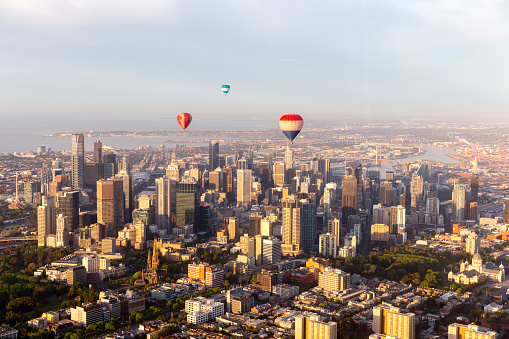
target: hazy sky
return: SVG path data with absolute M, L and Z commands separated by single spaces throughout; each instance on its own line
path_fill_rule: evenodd
M 281 114 L 299 113 L 309 121 L 331 116 L 339 120 L 361 119 L 375 121 L 382 116 L 433 117 L 464 117 L 479 115 L 483 117 L 506 119 L 509 106 L 509 2 L 488 0 L 420 0 L 348 0 L 318 1 L 168 0 L 0 0 L 0 115 L 8 121 L 43 117 L 70 124 L 70 128 L 99 125 L 102 119 L 108 128 L 112 128 L 114 120 L 144 128 L 155 129 L 161 126 L 161 117 L 174 118 L 179 112 L 191 112 L 195 119 L 236 118 L 278 119 Z M 225 83 L 232 85 L 231 93 L 225 98 L 219 87 Z

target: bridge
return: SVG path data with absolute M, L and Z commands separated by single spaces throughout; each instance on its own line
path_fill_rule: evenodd
M 9 243 L 24 242 L 37 241 L 37 236 L 29 236 L 25 237 L 4 237 L 0 238 L 0 243 Z

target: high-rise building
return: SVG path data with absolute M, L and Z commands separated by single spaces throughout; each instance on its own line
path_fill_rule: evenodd
M 132 174 L 127 170 L 123 170 L 114 176 L 118 179 L 122 180 L 123 185 L 124 201 L 124 223 L 128 223 L 132 222 L 132 212 L 134 209 L 134 182 Z
M 351 162 L 346 162 L 345 167 L 345 176 L 353 176 L 355 177 L 357 181 L 356 206 L 356 210 L 359 210 L 362 206 L 362 187 L 363 183 L 362 168 L 362 162 L 360 161 L 349 161 Z
M 93 162 L 96 163 L 101 164 L 103 160 L 102 157 L 102 143 L 98 138 L 98 140 L 94 142 L 94 155 Z
M 314 245 L 315 234 L 316 224 L 316 205 L 313 203 L 306 200 L 302 202 L 301 219 L 301 239 L 302 249 L 308 253 L 315 250 Z
M 440 201 L 439 198 L 435 197 L 431 197 L 426 199 L 426 212 L 428 213 L 435 214 L 439 214 Z
M 274 163 L 273 168 L 274 185 L 280 187 L 284 186 L 285 182 L 285 163 L 283 162 L 278 162 Z
M 412 175 L 412 177 L 410 191 L 411 203 L 411 207 L 416 209 L 420 207 L 422 203 L 423 192 L 424 186 L 422 177 L 420 176 L 415 172 Z
M 223 188 L 224 188 L 226 193 L 226 197 L 230 203 L 234 202 L 236 197 L 236 195 L 234 189 L 234 179 L 235 175 L 234 168 L 233 166 L 227 166 L 223 168 L 223 181 L 224 179 Z
M 102 174 L 103 164 L 97 163 L 93 162 L 95 163 L 85 163 L 84 168 L 84 188 L 93 189 L 95 192 L 96 186 L 96 182 L 101 179 L 102 179 Z
M 476 254 L 480 251 L 481 239 L 475 232 L 471 232 L 467 238 L 466 239 L 466 252 L 472 255 Z
M 284 201 L 282 207 L 283 211 L 282 230 L 282 249 L 283 255 L 290 254 L 299 253 L 302 251 L 301 224 L 302 202 L 292 195 Z
M 173 162 L 166 168 L 166 177 L 170 178 L 170 179 L 175 181 L 178 182 L 180 181 L 180 171 L 179 166 L 177 163 Z
M 159 229 L 163 230 L 167 230 L 170 234 L 174 226 L 176 217 L 176 188 L 177 182 L 167 177 L 162 177 L 155 180 L 156 188 L 156 205 L 155 222 Z
M 479 177 L 476 175 L 475 175 L 471 178 L 470 183 L 470 198 L 469 200 L 473 202 L 478 202 L 479 182 Z
M 46 246 L 46 237 L 51 234 L 55 235 L 56 227 L 56 209 L 53 196 L 42 196 L 42 205 L 37 207 L 38 231 L 38 247 Z
M 337 218 L 333 218 L 328 220 L 328 228 L 327 232 L 331 234 L 336 236 L 336 247 L 339 247 L 340 243 L 341 235 L 341 220 Z
M 208 162 L 209 167 L 209 171 L 213 171 L 215 169 L 219 166 L 219 142 L 214 142 L 209 143 L 209 164 Z
M 342 222 L 345 226 L 348 216 L 352 215 L 356 215 L 357 211 L 357 180 L 353 175 L 348 175 L 343 178 L 342 185 Z
M 374 333 L 384 334 L 393 336 L 399 339 L 415 339 L 415 314 L 411 313 L 402 313 L 400 309 L 392 306 L 382 305 L 373 308 L 373 329 Z
M 289 147 L 291 146 L 287 145 L 285 153 L 285 160 L 284 158 L 285 167 L 286 169 L 290 169 L 294 168 L 294 151 Z
M 112 177 L 117 173 L 117 169 L 116 154 L 111 152 L 110 152 L 103 154 L 103 178 L 107 178 L 108 179 Z
M 300 314 L 295 317 L 295 339 L 337 339 L 337 323 L 333 322 L 325 323 L 323 317 L 318 315 L 311 315 L 309 316 Z
M 335 258 L 337 255 L 337 247 L 338 249 L 337 242 L 337 236 L 334 235 L 329 233 L 325 233 L 327 234 L 320 234 L 319 239 L 319 251 L 320 255 L 327 257 L 331 257 L 331 256 Z
M 122 179 L 114 178 L 116 179 L 103 179 L 97 182 L 97 218 L 98 222 L 106 225 L 107 233 L 106 231 L 108 237 L 117 237 L 117 231 L 123 227 L 124 221 L 124 204 L 123 183 Z
M 58 194 L 56 198 L 57 206 L 59 213 L 60 213 L 67 217 L 68 231 L 72 232 L 79 227 L 79 207 L 80 191 L 72 191 Z
M 32 203 L 33 201 L 33 194 L 39 192 L 41 192 L 41 183 L 37 181 L 30 181 L 24 183 L 24 198 L 26 202 Z
M 237 240 L 239 237 L 239 224 L 240 224 L 238 219 L 234 217 L 230 217 L 228 220 L 228 230 L 229 240 Z
M 204 229 L 201 229 L 197 223 L 197 216 L 198 218 L 200 204 L 199 203 L 199 188 L 198 183 L 194 182 L 181 182 L 176 185 L 177 190 L 176 197 L 176 226 L 179 227 L 186 225 L 191 225 L 195 226 L 195 232 L 208 231 Z
M 448 338 L 451 339 L 495 339 L 498 337 L 496 332 L 489 329 L 490 328 L 483 327 L 473 324 L 466 325 L 457 323 L 453 323 L 448 326 Z
M 253 237 L 257 235 L 261 234 L 261 221 L 263 217 L 264 216 L 260 213 L 251 213 L 249 217 L 249 224 L 248 233 L 249 237 Z
M 210 190 L 219 191 L 223 191 L 223 173 L 220 167 L 219 167 L 212 171 L 209 171 L 209 188 Z
M 268 162 L 261 162 L 259 166 L 259 175 L 262 187 L 262 191 L 263 189 L 264 191 L 273 186 L 272 177 L 272 172 L 270 169 L 270 163 Z
M 386 244 L 389 240 L 389 234 L 390 234 L 389 230 L 389 226 L 384 224 L 372 224 L 371 227 L 371 242 L 386 242 Z
M 387 181 L 386 181 L 380 184 L 380 204 L 384 206 L 392 206 L 393 202 L 393 191 L 391 182 Z
M 472 220 L 477 221 L 477 207 L 478 203 L 473 201 L 469 202 L 466 202 L 465 205 L 465 219 L 468 220 Z
M 507 224 L 508 222 L 509 224 L 509 198 L 504 198 L 503 201 L 503 222 Z
M 455 221 L 464 221 L 465 219 L 466 185 L 462 184 L 455 184 L 452 194 L 452 214 L 451 218 Z
M 390 234 L 397 234 L 398 232 L 398 228 L 400 228 L 405 227 L 406 221 L 406 212 L 405 208 L 401 205 L 397 205 L 399 206 L 391 206 L 390 213 Z
M 73 189 L 82 189 L 84 182 L 84 138 L 83 134 L 73 134 L 71 137 L 71 185 Z
M 238 169 L 237 172 L 237 204 L 251 203 L 251 192 L 252 174 L 252 170 L 246 169 Z
M 277 263 L 281 261 L 281 242 L 279 239 L 270 237 L 271 238 L 263 238 L 262 242 L 263 262 L 264 265 L 269 264 Z
M 69 231 L 68 218 L 62 214 L 59 214 L 56 219 L 56 247 L 65 247 L 69 245 Z

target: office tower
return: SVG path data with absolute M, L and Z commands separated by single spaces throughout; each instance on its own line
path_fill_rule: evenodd
M 501 201 L 503 202 L 503 222 L 505 223 L 509 223 L 509 198 L 505 198 Z
M 98 140 L 94 142 L 94 155 L 93 162 L 96 163 L 101 164 L 103 160 L 102 157 L 102 143 L 98 138 Z
M 134 188 L 133 177 L 131 173 L 127 170 L 123 170 L 114 176 L 117 180 L 122 180 L 123 185 L 124 201 L 124 223 L 132 223 L 132 212 L 134 209 Z
M 213 171 L 215 169 L 219 166 L 219 142 L 211 142 L 209 145 L 209 161 L 208 163 L 209 167 L 209 171 Z
M 391 206 L 393 202 L 393 195 L 392 186 L 391 182 L 386 181 L 380 184 L 380 204 L 384 206 Z
M 235 201 L 236 191 L 235 193 L 234 186 L 234 177 L 235 175 L 233 166 L 227 166 L 223 168 L 223 187 L 226 193 L 226 197 L 230 203 Z
M 439 198 L 433 197 L 429 198 L 427 198 L 426 203 L 426 212 L 429 213 L 435 214 L 439 214 L 440 201 Z
M 66 280 L 67 284 L 72 286 L 73 285 L 78 282 L 85 283 L 87 280 L 87 275 L 86 268 L 83 266 L 76 266 L 74 267 L 69 267 L 66 273 Z M 88 314 L 85 318 L 86 319 L 88 318 Z M 101 309 L 101 316 L 102 314 L 102 307 Z M 76 308 L 80 308 L 79 306 Z M 101 321 L 103 320 L 99 320 L 97 321 Z
M 252 171 L 248 169 L 238 169 L 237 172 L 237 204 L 251 203 L 251 191 L 252 175 Z
M 294 168 L 294 152 L 290 147 L 288 144 L 285 151 L 285 159 L 284 157 L 285 168 L 288 169 Z
M 156 188 L 156 207 L 155 220 L 156 224 L 160 230 L 167 230 L 168 233 L 171 233 L 171 231 L 174 226 L 176 215 L 176 188 L 177 182 L 167 177 L 160 177 L 155 180 Z
M 24 197 L 25 201 L 29 203 L 33 203 L 33 194 L 39 192 L 41 192 L 41 183 L 39 182 L 34 181 L 24 182 Z
M 457 221 L 461 221 L 465 220 L 465 209 L 466 185 L 462 184 L 455 184 L 452 194 L 452 220 Z
M 285 163 L 283 162 L 278 162 L 274 163 L 273 168 L 274 185 L 280 187 L 284 186 L 285 182 Z
M 205 229 L 201 229 L 197 223 L 196 219 L 199 215 L 200 211 L 199 210 L 199 185 L 195 182 L 181 182 L 176 184 L 176 226 L 179 227 L 186 225 L 191 225 L 195 226 L 195 232 L 208 231 Z
M 400 228 L 405 227 L 406 221 L 406 212 L 405 208 L 401 205 L 397 205 L 399 206 L 392 206 L 390 209 L 390 234 L 397 234 L 398 232 L 398 228 Z
M 255 256 L 254 254 L 255 262 L 256 266 L 261 266 L 263 263 L 263 239 L 264 237 L 258 234 L 254 237 L 255 241 Z
M 465 219 L 468 220 L 472 220 L 477 221 L 477 207 L 478 203 L 476 202 L 466 202 L 465 207 Z
M 249 226 L 248 233 L 249 237 L 253 237 L 260 234 L 261 232 L 261 221 L 263 217 L 264 216 L 260 213 L 251 213 L 249 217 Z
M 317 315 L 304 315 L 300 314 L 295 317 L 295 339 L 337 339 L 337 322 L 331 322 L 327 323 L 322 320 L 324 320 L 323 316 Z
M 248 166 L 247 160 L 244 158 L 237 160 L 237 169 L 249 169 Z
M 329 233 L 336 236 L 336 247 L 339 247 L 340 243 L 341 235 L 341 220 L 337 218 L 333 218 L 333 219 L 328 220 L 328 226 L 327 233 Z
M 103 154 L 103 178 L 107 178 L 108 179 L 114 176 L 117 172 L 116 154 L 111 152 L 110 152 Z
M 381 305 L 373 308 L 373 332 L 376 333 L 390 335 L 398 338 L 399 339 L 415 339 L 415 314 L 411 313 L 402 313 L 399 308 L 385 305 Z
M 269 237 L 273 236 L 273 232 L 274 222 L 269 219 L 271 218 L 263 218 L 260 223 L 260 234 L 265 236 Z
M 272 238 L 263 238 L 262 242 L 263 252 L 263 265 L 269 264 L 278 263 L 281 261 L 281 242 L 279 239 L 270 237 Z
M 479 177 L 475 175 L 471 178 L 470 183 L 470 198 L 469 200 L 474 202 L 478 202 L 479 183 Z
M 453 323 L 448 326 L 448 339 L 495 339 L 498 337 L 497 332 L 493 331 L 488 328 L 479 326 L 474 324 L 470 324 L 466 325 L 457 323 Z
M 69 245 L 69 231 L 68 218 L 62 214 L 59 214 L 56 219 L 56 247 L 65 247 Z
M 385 180 L 390 182 L 394 181 L 394 172 L 392 171 L 386 171 L 385 178 Z
M 343 178 L 342 185 L 342 222 L 345 226 L 348 216 L 357 214 L 357 180 L 353 175 L 348 175 Z
M 327 234 L 320 234 L 319 239 L 319 251 L 320 255 L 328 257 L 334 257 L 334 259 L 337 255 L 337 250 L 338 246 L 337 245 L 338 239 L 337 241 L 337 236 L 334 235 L 329 233 L 325 233 Z
M 306 201 L 302 201 L 301 220 L 301 242 L 303 250 L 309 253 L 314 250 L 314 243 L 316 224 L 316 205 L 312 202 Z
M 209 189 L 215 191 L 219 191 L 219 192 L 223 191 L 223 173 L 220 167 L 219 167 L 212 171 L 209 171 Z
M 326 184 L 330 182 L 331 182 L 330 169 L 330 160 L 328 159 L 319 159 L 318 163 L 318 167 L 319 173 L 322 173 L 323 182 Z
M 102 253 L 116 253 L 116 238 L 105 238 L 101 240 L 102 244 Z
M 135 240 L 136 243 L 144 243 L 146 240 L 146 230 L 147 228 L 145 224 L 146 223 L 140 222 L 132 224 L 134 225 L 136 237 Z
M 178 182 L 180 181 L 180 171 L 179 166 L 177 163 L 173 162 L 167 167 L 166 172 L 166 177 L 170 178 L 170 179 L 175 181 Z
M 323 197 L 324 199 L 323 203 L 328 205 L 330 206 L 335 204 L 336 200 L 336 195 L 337 185 L 334 183 L 327 183 L 324 189 L 324 193 Z
M 96 163 L 85 163 L 84 168 L 84 188 L 92 189 L 95 190 L 96 186 L 96 182 L 101 179 L 102 179 L 102 164 Z
M 262 191 L 263 189 L 264 191 L 273 186 L 272 177 L 272 172 L 270 169 L 270 163 L 268 162 L 261 162 L 259 166 L 259 175 L 262 187 Z
M 227 219 L 228 223 L 228 232 L 229 240 L 234 240 L 234 241 L 238 240 L 239 236 L 239 223 L 240 225 L 239 219 L 234 217 L 231 217 Z
M 46 163 L 42 165 L 41 172 L 41 191 L 42 195 L 48 195 L 49 187 L 49 183 L 53 180 L 52 175 L 51 169 Z
M 391 209 L 388 207 L 384 207 L 379 204 L 380 205 L 374 205 L 373 208 L 373 214 L 372 223 L 375 223 L 389 225 L 390 223 L 390 213 Z
M 301 228 L 301 218 L 302 202 L 292 195 L 285 200 L 282 205 L 283 212 L 282 229 L 282 250 L 284 255 L 288 253 L 298 253 L 302 251 Z
M 349 162 L 346 162 L 345 167 L 345 176 L 353 176 L 356 178 L 357 182 L 356 207 L 356 211 L 360 209 L 362 205 L 362 186 L 363 182 L 362 171 L 362 162 L 360 161 L 353 161 Z
M 73 191 L 71 192 L 59 193 L 56 198 L 57 206 L 59 213 L 63 214 L 67 219 L 67 223 L 69 227 L 68 231 L 71 232 L 79 228 L 79 207 L 80 191 Z
M 53 196 L 42 196 L 42 205 L 37 207 L 38 233 L 38 247 L 46 246 L 46 237 L 51 234 L 55 235 L 56 227 L 56 209 Z
M 84 138 L 83 134 L 73 134 L 71 137 L 71 185 L 73 189 L 82 189 L 84 182 Z
M 97 182 L 97 218 L 98 222 L 106 225 L 107 233 L 106 231 L 108 237 L 117 237 L 117 231 L 123 227 L 124 221 L 124 204 L 123 183 L 123 179 L 115 179 L 103 179 Z
M 421 206 L 423 193 L 423 180 L 421 176 L 419 176 L 415 171 L 412 175 L 410 191 L 411 205 L 412 208 L 416 208 L 417 209 Z
M 467 238 L 466 241 L 466 252 L 472 255 L 476 254 L 480 251 L 481 239 L 476 233 L 472 232 L 471 232 Z

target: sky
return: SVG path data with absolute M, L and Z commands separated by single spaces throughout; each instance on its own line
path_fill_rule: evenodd
M 291 0 L 181 0 L 26 0 L 20 1 L 0 0 L 0 115 L 4 129 L 30 125 L 35 128 L 95 129 L 155 129 L 176 124 L 175 117 L 179 112 L 191 112 L 195 121 L 277 121 L 282 114 L 300 113 L 307 122 L 313 123 L 425 119 L 436 121 L 464 119 L 507 120 L 509 105 L 509 3 L 496 0 L 356 0 L 311 1 Z M 221 84 L 231 84 L 231 92 L 225 97 L 221 92 Z

